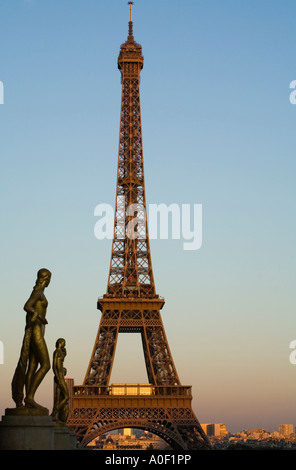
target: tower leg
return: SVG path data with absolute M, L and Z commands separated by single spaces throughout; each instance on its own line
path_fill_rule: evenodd
M 118 326 L 100 326 L 89 365 L 84 382 L 85 385 L 107 385 L 109 382 L 113 364 L 117 341 L 118 335 Z

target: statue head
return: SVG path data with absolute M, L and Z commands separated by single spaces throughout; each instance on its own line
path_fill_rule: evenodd
M 56 342 L 56 348 L 60 347 L 63 348 L 65 347 L 66 342 L 64 338 L 59 338 Z
M 49 285 L 51 277 L 51 273 L 48 269 L 44 268 L 43 268 L 39 270 L 37 274 L 36 286 L 39 285 L 43 285 L 46 287 Z

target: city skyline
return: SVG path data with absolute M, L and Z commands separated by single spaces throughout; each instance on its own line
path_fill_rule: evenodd
M 222 422 L 233 432 L 248 428 L 276 429 L 280 423 L 296 423 L 294 400 L 296 367 L 290 360 L 291 344 L 296 338 L 294 279 L 295 275 L 294 234 L 295 187 L 294 183 L 296 106 L 290 101 L 290 84 L 296 77 L 293 50 L 295 35 L 292 20 L 296 7 L 292 1 L 250 1 L 247 6 L 232 0 L 226 4 L 189 1 L 134 2 L 134 39 L 143 46 L 144 68 L 141 74 L 141 101 L 147 204 L 203 204 L 203 242 L 198 250 L 184 251 L 181 240 L 151 240 L 152 263 L 157 293 L 165 298 L 162 316 L 168 340 L 182 384 L 193 386 L 193 408 L 200 422 Z M 65 337 L 68 354 L 64 362 L 69 376 L 79 385 L 84 378 L 100 319 L 96 306 L 97 298 L 105 293 L 111 254 L 111 240 L 97 240 L 94 231 L 96 222 L 95 209 L 101 203 L 114 205 L 116 182 L 121 84 L 116 62 L 120 46 L 127 38 L 128 10 L 126 1 L 101 2 L 63 1 L 45 5 L 37 0 L 18 1 L 14 5 L 0 4 L 0 80 L 4 87 L 4 103 L 0 106 L 2 179 L 1 296 L 0 339 L 4 348 L 4 363 L 0 365 L 1 413 L 11 405 L 10 384 L 20 349 L 25 321 L 23 306 L 30 294 L 40 267 L 52 270 L 52 281 L 46 293 L 49 302 L 46 339 L 51 356 L 57 337 Z M 111 382 L 146 383 L 147 379 L 139 334 L 120 335 Z M 38 394 L 50 409 L 53 374 L 49 372 Z

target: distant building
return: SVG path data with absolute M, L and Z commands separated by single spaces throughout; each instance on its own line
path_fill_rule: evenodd
M 289 435 L 293 433 L 293 424 L 280 424 L 279 427 L 279 434 L 283 436 L 291 436 Z
M 204 423 L 202 424 L 201 425 L 201 426 L 206 435 L 208 435 L 207 432 L 207 427 L 211 424 L 209 423 Z
M 101 436 L 90 443 L 88 447 L 94 447 L 98 450 L 145 450 L 149 449 L 162 450 L 168 449 L 168 444 L 159 437 L 148 432 L 143 430 L 136 430 L 128 428 L 118 430 L 110 431 L 110 433 Z M 135 431 L 137 431 L 137 435 L 136 437 Z
M 204 431 L 207 435 L 209 437 L 223 437 L 227 435 L 229 433 L 228 432 L 224 423 L 206 423 L 201 425 Z

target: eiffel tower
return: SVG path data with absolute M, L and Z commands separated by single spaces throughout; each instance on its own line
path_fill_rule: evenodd
M 133 2 L 129 2 L 130 10 L 128 37 L 126 41 L 121 47 L 118 59 L 118 67 L 121 73 L 122 85 L 121 115 L 114 234 L 108 283 L 106 294 L 98 300 L 98 309 L 102 312 L 100 324 L 88 368 L 82 386 L 73 386 L 71 392 L 71 411 L 69 415 L 68 425 L 75 429 L 80 448 L 84 447 L 97 437 L 111 430 L 127 427 L 147 430 L 161 437 L 174 449 L 179 450 L 211 449 L 209 441 L 191 407 L 192 396 L 191 387 L 181 385 L 168 344 L 160 313 L 165 301 L 156 294 L 152 268 L 146 212 L 140 101 L 140 73 L 143 67 L 142 47 L 135 42 L 133 34 L 132 7 Z M 125 332 L 141 334 L 148 379 L 148 384 L 109 384 L 115 353 L 118 335 Z

